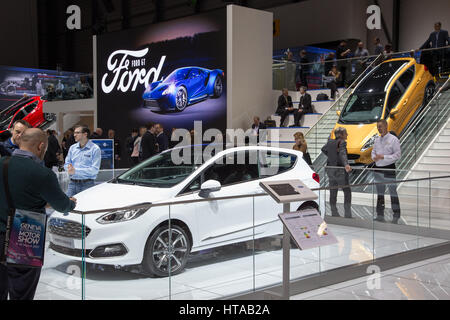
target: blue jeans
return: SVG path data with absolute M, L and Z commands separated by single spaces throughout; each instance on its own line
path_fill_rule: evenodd
M 77 194 L 85 190 L 94 186 L 95 185 L 94 180 L 83 182 L 77 182 L 70 180 L 68 187 L 67 194 L 68 197 L 72 197 Z

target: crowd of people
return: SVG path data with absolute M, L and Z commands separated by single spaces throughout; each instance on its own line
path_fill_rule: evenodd
M 320 64 L 323 69 L 323 86 L 331 90 L 331 98 L 333 101 L 336 97 L 337 87 L 347 87 L 366 69 L 370 62 L 370 57 L 382 55 L 384 59 L 391 59 L 394 54 L 392 43 L 387 43 L 383 45 L 379 37 L 373 38 L 373 51 L 369 52 L 362 41 L 358 42 L 354 51 L 350 48 L 347 40 L 342 40 L 336 48 L 335 52 L 331 52 L 325 57 L 321 59 Z M 284 60 L 295 64 L 295 87 L 298 92 L 302 86 L 308 87 L 308 83 L 307 76 L 311 68 L 314 63 L 308 60 L 306 50 L 301 50 L 297 59 L 292 52 L 288 48 Z M 425 51 L 421 53 L 421 62 L 427 66 L 431 74 L 436 75 L 444 69 L 450 68 L 449 55 L 449 50 L 434 50 L 429 52 Z M 447 30 L 443 30 L 441 22 L 434 23 L 434 30 L 423 44 L 417 49 L 409 53 L 414 56 L 415 52 L 425 49 L 437 49 L 450 45 L 449 35 Z

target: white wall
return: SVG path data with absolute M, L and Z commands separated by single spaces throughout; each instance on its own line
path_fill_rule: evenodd
M 418 48 L 425 42 L 431 32 L 434 31 L 434 23 L 438 21 L 442 22 L 442 29 L 450 30 L 450 0 L 434 0 L 430 1 L 416 0 L 402 0 L 400 10 L 400 38 L 399 49 L 402 51 Z
M 227 72 L 227 128 L 237 128 L 248 129 L 252 123 L 253 116 L 258 115 L 263 119 L 274 112 L 274 107 L 271 102 L 272 88 L 272 60 L 273 40 L 272 31 L 273 17 L 272 13 L 238 6 L 230 5 L 227 9 Z

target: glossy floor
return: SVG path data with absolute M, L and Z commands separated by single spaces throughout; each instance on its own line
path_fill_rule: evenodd
M 381 271 L 379 278 L 371 276 L 356 279 L 293 296 L 292 295 L 291 300 L 369 300 L 375 299 L 380 300 L 450 300 L 450 254 L 446 255 L 385 271 Z
M 83 296 L 87 299 L 218 299 L 256 289 L 281 283 L 282 277 L 282 253 L 280 236 L 261 240 L 223 247 L 213 250 L 207 250 L 192 254 L 186 266 L 186 270 L 180 274 L 169 278 L 151 278 L 141 274 L 95 265 L 87 265 L 83 272 L 80 262 L 71 261 L 56 255 L 48 249 L 45 262 L 35 299 L 70 299 L 79 300 Z M 291 279 L 297 278 L 347 265 L 358 263 L 389 255 L 447 241 L 440 239 L 417 237 L 417 236 L 334 225 L 328 226 L 339 242 L 325 247 L 301 251 L 296 248 L 291 250 Z M 362 298 L 376 298 L 383 293 L 374 292 L 367 295 L 362 286 L 355 289 L 355 293 L 344 290 L 335 291 L 338 296 L 344 299 L 356 296 Z M 429 282 L 424 298 L 439 296 L 440 285 Z M 388 281 L 395 277 L 387 274 L 382 279 L 381 284 L 393 292 L 392 286 L 397 285 Z M 407 277 L 399 283 L 398 288 L 408 288 L 409 282 Z M 450 284 L 444 273 L 441 285 Z M 85 281 L 81 282 L 80 274 L 85 273 Z M 335 289 L 325 288 L 323 294 Z M 359 281 L 364 284 L 364 280 Z

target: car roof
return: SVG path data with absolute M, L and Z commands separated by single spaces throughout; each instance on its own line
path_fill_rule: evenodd
M 359 93 L 382 93 L 393 78 L 397 74 L 410 65 L 411 61 L 414 60 L 413 58 L 399 58 L 397 59 L 391 59 L 384 62 L 379 65 L 366 75 L 361 81 L 358 85 L 352 92 Z

